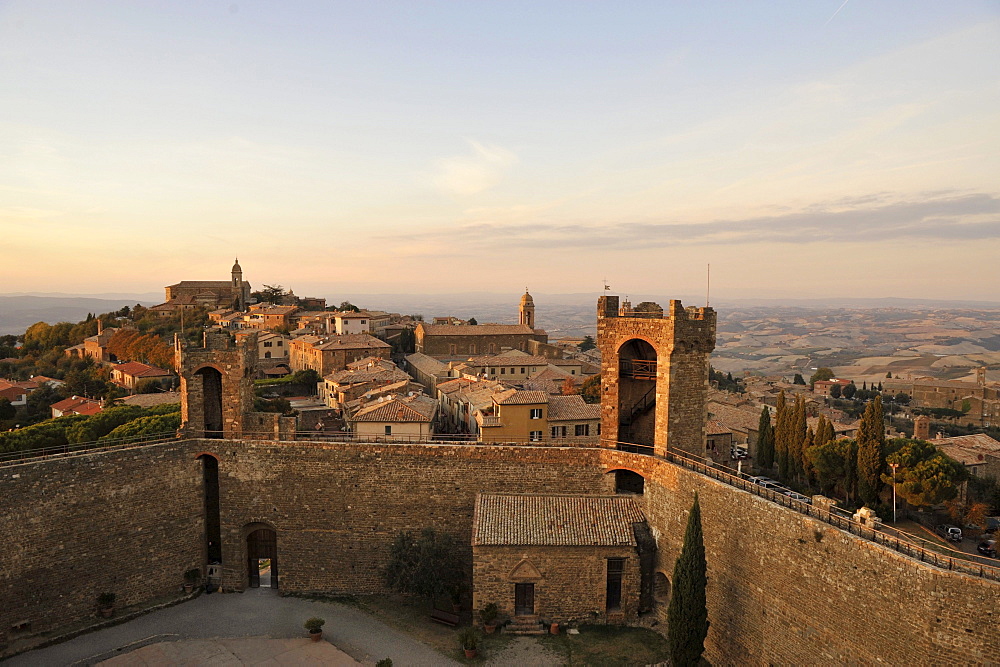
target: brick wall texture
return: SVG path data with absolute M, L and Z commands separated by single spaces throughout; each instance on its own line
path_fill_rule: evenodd
M 8 546 L 6 567 L 1 570 L 5 603 L 0 610 L 0 637 L 8 639 L 11 626 L 30 620 L 33 632 L 47 631 L 93 615 L 96 595 L 113 589 L 125 605 L 180 590 L 184 570 L 204 564 L 203 493 L 199 453 L 206 451 L 218 456 L 225 587 L 237 590 L 246 586 L 246 536 L 253 525 L 275 528 L 282 590 L 361 594 L 382 590 L 381 575 L 392 538 L 398 530 L 429 527 L 454 533 L 469 545 L 475 493 L 613 493 L 614 469 L 630 469 L 646 477 L 645 495 L 639 499 L 658 544 L 656 570 L 671 579 L 695 491 L 700 494 L 708 565 L 709 633 L 706 656 L 712 663 L 970 663 L 995 661 L 1000 652 L 995 610 L 1000 609 L 1000 584 L 931 567 L 734 488 L 656 458 L 605 449 L 471 445 L 382 445 L 323 443 L 252 443 L 224 440 L 189 440 L 125 450 L 93 453 L 0 468 L 0 532 Z M 463 552 L 471 577 L 472 549 Z

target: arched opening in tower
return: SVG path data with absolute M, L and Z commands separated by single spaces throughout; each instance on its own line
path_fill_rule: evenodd
M 649 342 L 639 339 L 627 340 L 618 351 L 619 379 L 618 413 L 619 419 L 619 442 L 640 445 L 639 452 L 651 453 L 655 441 L 657 366 L 657 353 Z
M 214 368 L 205 367 L 195 373 L 203 378 L 203 407 L 205 438 L 223 438 L 222 380 L 222 374 Z
M 205 518 L 205 534 L 207 563 L 212 564 L 222 564 L 221 537 L 219 471 L 218 460 L 212 455 L 205 454 L 197 457 L 202 463 Z

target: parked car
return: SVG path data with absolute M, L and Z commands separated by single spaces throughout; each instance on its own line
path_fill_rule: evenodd
M 789 490 L 785 490 L 781 492 L 795 500 L 808 504 L 812 504 L 812 499 L 809 497 L 794 491 Z
M 765 477 L 753 477 L 750 478 L 752 482 L 767 489 L 771 489 L 774 490 L 781 486 L 779 482 L 775 480 Z
M 731 449 L 731 460 L 742 460 L 748 458 L 748 452 L 746 448 L 738 446 L 733 446 Z
M 988 540 L 979 543 L 977 546 L 977 551 L 989 557 L 997 558 L 996 540 Z
M 986 520 L 987 525 L 984 532 L 991 534 L 995 534 L 1000 526 L 1000 517 L 987 517 Z
M 936 526 L 936 532 L 947 540 L 954 542 L 961 542 L 963 537 L 961 529 L 955 526 L 946 524 Z

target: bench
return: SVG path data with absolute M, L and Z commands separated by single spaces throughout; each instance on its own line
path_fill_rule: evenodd
M 459 624 L 459 614 L 438 609 L 433 609 L 430 615 L 432 621 L 454 627 Z

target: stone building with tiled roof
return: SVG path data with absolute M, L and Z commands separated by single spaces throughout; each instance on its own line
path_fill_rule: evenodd
M 73 396 L 51 404 L 50 409 L 52 418 L 73 415 L 80 415 L 89 416 L 100 413 L 104 408 L 101 401 L 78 396 Z
M 1000 442 L 985 434 L 975 434 L 951 437 L 942 437 L 938 437 L 930 441 L 945 455 L 963 464 L 971 475 L 979 477 L 988 476 L 1000 480 Z
M 497 604 L 502 616 L 514 617 L 521 626 L 537 625 L 540 616 L 551 622 L 619 622 L 636 618 L 643 598 L 652 594 L 652 567 L 655 560 L 655 543 L 639 504 L 629 495 L 601 496 L 481 494 L 476 497 L 472 530 L 473 568 L 473 608 L 480 608 L 491 602 Z
M 413 440 L 420 440 L 428 438 L 434 433 L 434 422 L 437 416 L 438 404 L 434 399 L 420 394 L 414 394 L 406 396 L 391 396 L 379 398 L 375 402 L 359 407 L 350 419 L 351 428 L 358 437 L 366 437 Z
M 110 379 L 112 383 L 130 390 L 135 390 L 141 381 L 148 380 L 157 380 L 161 381 L 170 380 L 174 377 L 172 372 L 140 362 L 132 361 L 112 366 Z
M 294 337 L 289 342 L 289 365 L 293 371 L 312 369 L 324 377 L 336 371 L 343 370 L 350 363 L 366 357 L 388 358 L 392 349 L 390 345 L 367 334 L 350 334 L 341 336 L 327 336 L 305 335 Z
M 481 442 L 530 442 L 597 443 L 600 435 L 600 406 L 586 404 L 580 395 L 566 396 L 551 396 L 547 391 L 508 389 L 493 392 L 491 406 L 479 408 L 475 416 Z
M 250 284 L 242 279 L 242 270 L 237 259 L 232 267 L 230 280 L 184 281 L 165 287 L 165 302 L 149 309 L 161 315 L 169 315 L 182 309 L 205 308 L 212 310 L 224 308 L 240 311 L 244 310 L 249 302 L 251 289 Z
M 411 377 L 390 361 L 375 357 L 370 357 L 350 364 L 346 370 L 337 371 L 326 376 L 320 386 L 320 397 L 329 408 L 341 408 L 345 403 L 355 400 L 371 390 L 388 384 L 409 383 Z

